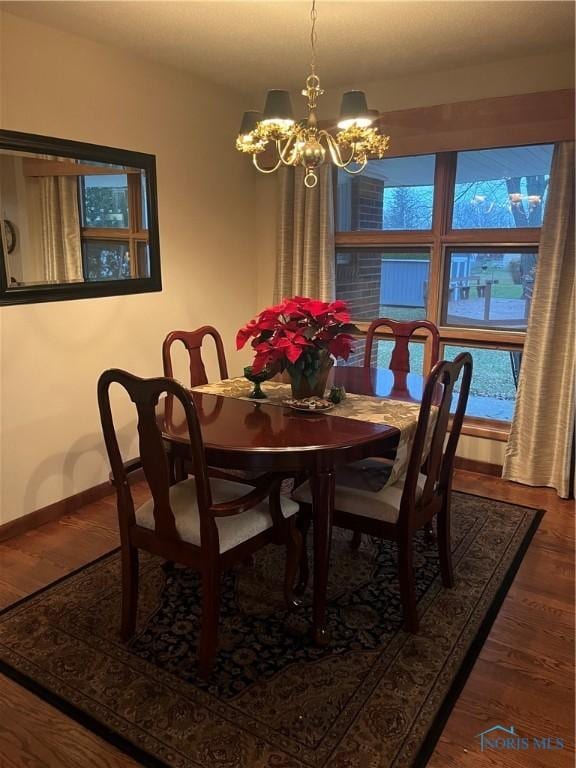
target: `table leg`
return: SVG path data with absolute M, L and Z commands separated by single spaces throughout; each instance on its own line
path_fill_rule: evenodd
M 326 645 L 329 640 L 326 624 L 326 601 L 334 503 L 335 476 L 333 471 L 313 473 L 310 479 L 312 495 L 314 526 L 314 569 L 313 592 L 313 623 L 312 632 L 314 640 L 317 645 Z

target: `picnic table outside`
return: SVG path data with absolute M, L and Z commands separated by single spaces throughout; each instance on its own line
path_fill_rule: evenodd
M 525 326 L 529 315 L 531 298 L 531 286 L 525 286 L 523 292 L 524 296 L 520 298 L 493 298 L 493 286 L 499 284 L 499 279 L 467 278 L 449 281 L 448 322 L 457 324 L 466 320 L 478 325 L 485 324 L 501 326 Z M 475 291 L 476 297 L 471 293 L 471 288 Z

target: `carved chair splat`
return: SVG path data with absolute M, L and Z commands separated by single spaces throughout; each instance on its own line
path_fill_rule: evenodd
M 417 330 L 424 329 L 429 332 L 431 344 L 431 351 L 430 368 L 438 362 L 439 356 L 439 331 L 435 324 L 427 320 L 420 320 L 405 322 L 401 322 L 386 318 L 378 318 L 371 323 L 366 334 L 365 354 L 363 365 L 370 368 L 375 335 L 382 328 L 388 328 L 393 334 L 395 343 L 392 352 L 389 368 L 397 371 L 410 372 L 409 342 Z

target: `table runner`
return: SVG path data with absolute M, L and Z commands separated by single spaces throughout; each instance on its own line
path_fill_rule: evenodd
M 420 403 L 409 403 L 399 400 L 347 393 L 346 398 L 331 409 L 327 415 L 354 419 L 377 424 L 385 424 L 396 428 L 401 432 L 395 458 L 390 474 L 386 476 L 381 487 L 393 484 L 403 477 L 406 473 L 420 408 Z M 244 377 L 237 377 L 194 387 L 193 391 L 247 400 L 253 386 Z M 290 384 L 271 381 L 262 383 L 262 388 L 267 396 L 267 400 L 250 400 L 254 403 L 267 403 L 277 406 L 284 406 L 285 401 L 292 397 Z M 424 455 L 428 452 L 434 418 L 431 417 Z

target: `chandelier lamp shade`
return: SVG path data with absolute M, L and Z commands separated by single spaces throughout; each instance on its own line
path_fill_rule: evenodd
M 361 173 L 365 168 L 370 157 L 382 158 L 389 146 L 389 136 L 382 134 L 374 124 L 379 113 L 368 108 L 364 91 L 354 90 L 343 93 L 336 135 L 319 127 L 316 114 L 317 100 L 324 92 L 320 86 L 320 80 L 316 72 L 316 33 L 315 28 L 317 13 L 313 0 L 311 14 L 312 27 L 311 34 L 312 59 L 311 70 L 301 94 L 307 98 L 308 118 L 299 121 L 295 120 L 289 92 L 284 90 L 268 90 L 263 112 L 249 111 L 244 113 L 236 144 L 237 150 L 252 156 L 253 165 L 262 173 L 273 173 L 282 166 L 302 166 L 305 170 L 304 184 L 310 188 L 317 186 L 317 168 L 328 158 L 338 167 L 353 175 Z M 274 158 L 270 167 L 264 167 L 259 161 L 259 155 L 268 151 L 273 152 Z

